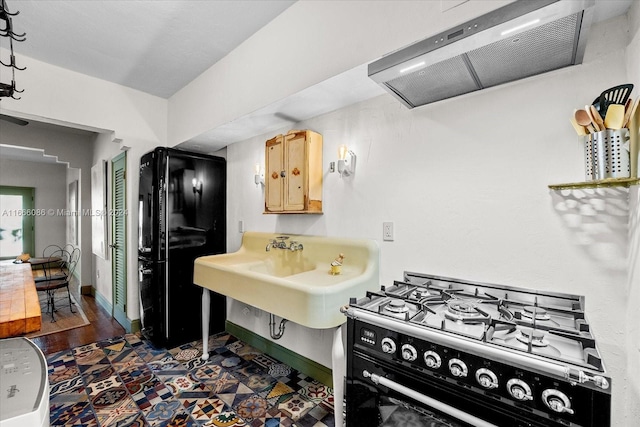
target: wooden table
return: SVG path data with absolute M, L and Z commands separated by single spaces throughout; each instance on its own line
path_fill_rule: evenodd
M 0 263 L 0 338 L 18 336 L 32 332 L 39 331 L 41 327 L 42 315 L 30 263 L 16 264 L 10 261 Z

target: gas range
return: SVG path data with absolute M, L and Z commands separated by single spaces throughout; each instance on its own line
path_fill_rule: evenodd
M 611 380 L 607 374 L 584 310 L 585 302 L 582 296 L 554 293 L 406 272 L 403 281 L 396 281 L 377 292 L 368 292 L 363 298 L 353 298 L 343 310 L 348 317 L 348 344 L 372 364 L 368 367 L 387 366 L 389 371 L 384 378 L 393 377 L 392 371 L 397 368 L 412 378 L 423 378 L 435 387 L 450 387 L 452 395 L 468 394 L 471 400 L 488 398 L 500 413 L 513 412 L 512 419 L 527 425 L 547 425 L 606 426 L 609 422 Z M 362 376 L 352 361 L 347 374 L 353 379 Z M 590 408 L 599 401 L 601 414 L 597 415 Z

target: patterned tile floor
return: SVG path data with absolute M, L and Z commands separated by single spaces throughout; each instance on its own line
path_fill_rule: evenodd
M 302 374 L 223 332 L 210 338 L 210 357 L 206 362 L 201 360 L 201 342 L 196 341 L 170 350 L 156 349 L 147 341 L 131 334 L 55 353 L 47 356 L 50 385 L 50 421 L 52 426 L 174 426 L 327 427 L 334 426 L 332 389 Z

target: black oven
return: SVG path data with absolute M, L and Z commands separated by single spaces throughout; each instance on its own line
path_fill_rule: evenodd
M 610 427 L 611 384 L 584 310 L 584 297 L 406 272 L 403 279 L 359 298 L 352 298 L 342 311 L 347 317 L 346 427 L 472 426 L 477 427 Z
M 468 426 L 479 427 L 502 426 L 506 427 L 609 426 L 610 398 L 585 387 L 577 387 L 569 381 L 563 382 L 476 355 L 418 339 L 352 318 L 347 319 L 347 340 L 346 427 L 423 427 L 453 427 Z M 545 390 L 553 388 L 572 396 L 572 413 L 556 414 L 536 399 L 517 401 L 504 391 L 509 378 L 520 378 L 522 383 L 532 384 L 530 393 L 539 395 Z M 486 380 L 482 375 L 486 371 L 498 372 L 496 382 L 502 385 L 493 389 L 482 388 L 479 384 Z M 461 360 L 466 374 L 456 377 L 451 375 L 451 369 L 456 369 L 455 364 Z M 422 356 L 409 363 L 406 342 Z M 439 353 L 437 368 L 427 355 Z M 392 348 L 383 349 L 386 340 L 395 343 Z M 518 390 L 518 384 L 511 384 L 512 390 Z

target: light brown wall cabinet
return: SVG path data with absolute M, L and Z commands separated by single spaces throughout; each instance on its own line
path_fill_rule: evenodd
M 266 141 L 265 154 L 265 213 L 322 213 L 322 135 L 309 130 L 292 130 L 285 135 L 278 135 Z

